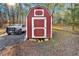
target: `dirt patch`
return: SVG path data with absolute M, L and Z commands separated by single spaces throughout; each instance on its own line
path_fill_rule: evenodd
M 5 50 L 0 51 L 0 55 L 3 56 L 12 56 L 16 54 L 15 50 L 16 52 L 16 48 L 15 47 L 17 46 L 9 46 L 4 49 Z

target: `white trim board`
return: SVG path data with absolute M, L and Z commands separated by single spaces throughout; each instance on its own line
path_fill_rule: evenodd
M 52 21 L 52 15 L 51 18 L 51 39 L 52 37 L 52 23 L 53 19 Z

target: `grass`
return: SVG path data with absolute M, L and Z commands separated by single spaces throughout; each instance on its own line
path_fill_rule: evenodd
M 0 35 L 5 33 L 5 29 L 0 29 Z
M 55 46 L 57 39 L 53 36 L 52 40 L 51 38 L 50 40 L 50 44 L 52 48 L 55 48 Z

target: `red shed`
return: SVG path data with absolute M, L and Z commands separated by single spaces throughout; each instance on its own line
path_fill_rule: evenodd
M 26 38 L 30 39 L 37 38 L 44 38 L 48 39 L 52 37 L 52 18 L 47 8 L 40 6 L 36 6 L 34 7 L 33 7 L 29 10 L 26 21 Z

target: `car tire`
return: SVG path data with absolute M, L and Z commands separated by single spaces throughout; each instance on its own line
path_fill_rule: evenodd
M 20 29 L 18 32 L 19 35 L 22 34 L 22 30 Z
M 9 35 L 11 35 L 11 33 L 6 33 Z

